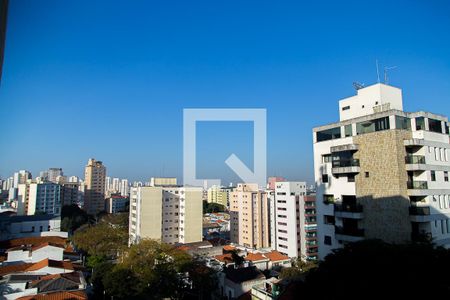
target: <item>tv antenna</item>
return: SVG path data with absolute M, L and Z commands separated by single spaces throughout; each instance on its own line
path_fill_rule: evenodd
M 380 83 L 380 79 L 379 68 L 378 59 L 376 59 L 376 63 L 377 77 L 377 82 Z
M 392 66 L 390 67 L 385 67 L 384 70 L 384 78 L 385 84 L 388 84 L 388 71 L 391 70 L 395 69 L 398 67 L 396 66 Z
M 355 90 L 357 90 L 361 89 L 365 87 L 364 83 L 357 82 L 353 82 L 353 86 Z

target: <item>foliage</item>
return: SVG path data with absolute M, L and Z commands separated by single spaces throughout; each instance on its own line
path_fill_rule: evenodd
M 208 203 L 207 201 L 203 201 L 203 213 L 211 213 L 224 212 L 226 211 L 226 207 L 220 204 L 216 203 Z
M 61 215 L 61 229 L 68 232 L 72 233 L 83 225 L 89 222 L 89 217 L 87 213 L 74 204 L 70 205 L 62 206 Z
M 306 278 L 305 297 L 314 295 L 315 299 L 360 299 L 361 295 L 369 295 L 375 299 L 386 299 L 391 294 L 401 294 L 403 299 L 438 299 L 450 298 L 450 274 L 447 269 L 450 264 L 450 250 L 435 247 L 431 244 L 416 244 L 394 245 L 375 240 L 368 240 L 356 243 L 348 244 L 342 249 L 337 250 L 332 254 L 326 257 L 324 261 L 320 263 L 317 269 L 311 271 Z
M 105 275 L 102 282 L 108 295 L 121 299 L 135 298 L 158 299 L 166 298 L 179 299 L 184 298 L 186 294 L 202 296 L 206 299 L 210 297 L 211 291 L 215 290 L 216 284 L 214 272 L 198 260 L 193 258 L 186 253 L 175 248 L 169 245 L 152 240 L 142 240 L 139 244 L 133 245 L 126 251 L 125 250 L 117 263 L 111 272 Z M 119 285 L 123 283 L 125 285 L 120 288 Z
M 301 258 L 299 258 L 293 262 L 293 266 L 290 268 L 285 268 L 281 271 L 280 278 L 283 279 L 293 279 L 291 280 L 304 279 L 310 271 L 315 269 L 317 266 L 317 262 L 307 261 Z
M 105 222 L 100 222 L 97 224 L 86 228 L 82 230 L 79 230 L 73 235 L 72 240 L 78 249 L 85 251 L 90 256 L 108 257 L 113 258 L 122 250 L 127 246 L 128 240 L 128 229 L 117 225 Z

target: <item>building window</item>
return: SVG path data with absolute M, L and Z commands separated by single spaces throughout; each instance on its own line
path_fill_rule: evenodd
M 342 108 L 342 111 L 345 111 L 350 109 L 350 106 L 346 106 Z
M 416 130 L 425 130 L 425 121 L 424 117 L 418 117 L 414 120 L 416 120 Z
M 322 182 L 324 183 L 328 183 L 329 182 L 329 178 L 327 174 L 323 174 L 322 177 Z
M 347 180 L 348 178 L 348 182 L 355 182 L 355 175 L 348 175 Z
M 369 172 L 365 172 L 365 177 L 368 178 L 370 177 L 370 173 Z
M 389 117 L 386 117 L 382 118 L 368 121 L 362 122 L 357 123 L 357 135 L 375 132 L 390 129 L 390 126 Z
M 324 244 L 330 246 L 332 245 L 332 240 L 331 236 L 325 236 L 324 239 Z
M 442 122 L 438 120 L 430 119 L 428 119 L 429 127 L 429 131 L 438 133 L 442 133 Z
M 322 155 L 322 159 L 323 163 L 328 163 L 332 162 L 332 158 L 331 154 L 325 154 L 327 155 Z
M 335 225 L 335 217 L 333 216 L 328 215 L 324 215 L 324 224 L 329 225 Z
M 411 129 L 411 122 L 409 118 L 404 117 L 400 116 L 396 116 L 395 119 L 396 125 L 396 129 L 400 129 L 409 130 Z
M 449 181 L 448 172 L 449 171 L 444 171 L 444 181 L 447 182 Z
M 436 181 L 436 172 L 434 171 L 430 171 L 431 175 L 431 181 Z
M 352 125 L 353 124 L 348 124 L 350 125 L 345 125 L 344 130 L 345 128 L 344 132 L 345 130 L 345 137 L 349 137 L 353 136 Z
M 323 199 L 324 204 L 326 204 L 326 205 L 334 203 L 334 195 L 325 195 L 324 194 Z
M 339 127 L 335 127 L 337 128 L 334 128 L 317 132 L 316 135 L 317 142 L 325 141 L 334 139 L 338 139 L 341 138 L 341 128 Z

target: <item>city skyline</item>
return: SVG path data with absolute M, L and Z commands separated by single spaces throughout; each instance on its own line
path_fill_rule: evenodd
M 84 10 L 81 4 L 40 2 L 26 4 L 10 3 L 9 10 L 2 83 L 0 97 L 4 102 L 0 115 L 6 146 L 0 149 L 0 177 L 5 178 L 22 169 L 30 170 L 34 176 L 50 167 L 61 167 L 67 175 L 83 176 L 83 169 L 89 157 L 104 161 L 108 176 L 140 181 L 157 176 L 175 176 L 182 179 L 182 112 L 184 108 L 267 108 L 268 129 L 268 174 L 313 183 L 312 146 L 311 128 L 339 118 L 335 101 L 355 93 L 351 82 L 358 81 L 369 85 L 377 81 L 375 61 L 379 61 L 382 81 L 384 66 L 398 66 L 389 74 L 389 84 L 403 88 L 406 112 L 424 110 L 450 116 L 450 107 L 442 105 L 450 95 L 450 57 L 447 51 L 450 41 L 443 39 L 450 22 L 444 13 L 447 2 L 440 7 L 421 3 L 380 4 L 369 12 L 362 4 L 354 5 L 333 4 L 319 16 L 309 13 L 316 5 L 287 4 L 259 5 L 230 3 L 212 7 L 206 4 L 178 4 L 174 6 L 138 3 L 124 7 L 95 2 L 89 4 L 90 10 Z M 199 150 L 206 161 L 200 162 L 199 171 L 206 178 L 222 177 L 224 182 L 240 182 L 222 160 L 234 151 L 251 167 L 251 126 L 244 124 L 205 124 L 199 128 Z M 341 8 L 339 15 L 333 8 Z

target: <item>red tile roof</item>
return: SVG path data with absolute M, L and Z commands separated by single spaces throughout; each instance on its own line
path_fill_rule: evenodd
M 13 273 L 28 272 L 33 271 L 37 271 L 45 267 L 50 267 L 62 269 L 67 270 L 74 270 L 78 268 L 70 262 L 60 261 L 45 259 L 41 261 L 36 263 L 27 263 L 11 265 L 0 267 L 0 276 L 2 276 Z
M 269 253 L 265 253 L 264 255 L 273 262 L 276 261 L 283 261 L 290 260 L 290 258 L 288 256 L 284 255 L 277 251 L 273 251 Z
M 232 251 L 236 249 L 234 246 L 229 245 L 225 245 L 223 248 L 223 250 L 228 251 Z
M 9 240 L 3 241 L 0 242 L 0 248 L 5 249 L 22 246 L 25 245 L 30 245 L 33 247 L 48 242 L 61 245 L 66 245 L 67 243 L 67 239 L 65 238 L 54 236 L 44 236 L 40 237 L 29 237 Z
M 230 254 L 226 254 L 222 255 L 218 255 L 214 257 L 217 260 L 224 263 L 233 263 L 232 255 Z
M 248 261 L 256 262 L 263 261 L 269 261 L 269 257 L 268 259 L 264 254 L 260 253 L 250 253 L 244 258 Z
M 60 248 L 65 249 L 65 246 L 60 244 L 50 242 L 46 242 L 38 245 L 34 245 L 36 246 L 32 247 L 32 251 L 35 251 L 39 249 L 43 248 L 47 246 L 57 247 Z
M 88 299 L 86 293 L 83 291 L 76 291 L 68 292 L 65 291 L 61 292 L 55 292 L 43 294 L 37 294 L 39 295 L 21 297 L 16 300 L 86 300 Z

